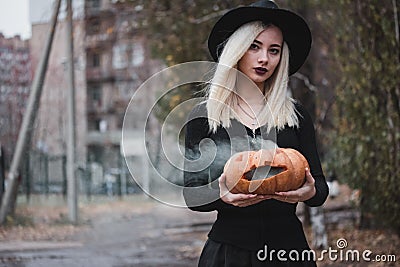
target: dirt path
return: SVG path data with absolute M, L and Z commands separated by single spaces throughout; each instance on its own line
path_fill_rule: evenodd
M 97 205 L 89 205 L 82 208 L 82 218 L 85 223 L 77 228 L 74 234 L 70 235 L 66 240 L 47 241 L 36 240 L 35 242 L 23 240 L 8 241 L 0 243 L 0 266 L 79 266 L 114 266 L 118 267 L 129 266 L 195 266 L 211 223 L 215 215 L 211 213 L 203 214 L 192 212 L 186 209 L 170 207 L 151 200 L 140 199 L 137 204 L 131 201 L 114 201 L 109 203 Z
M 171 207 L 139 195 L 126 197 L 122 200 L 102 198 L 84 202 L 80 206 L 80 224 L 76 226 L 66 223 L 67 211 L 64 200 L 59 201 L 49 198 L 37 204 L 18 205 L 19 216 L 13 227 L 0 227 L 0 267 L 74 266 L 125 267 L 151 267 L 160 266 L 164 267 L 195 266 L 208 232 L 215 217 L 216 213 L 197 213 L 187 209 Z M 338 198 L 325 204 L 325 215 L 328 226 L 328 246 L 337 249 L 337 240 L 345 238 L 348 244 L 346 249 L 363 251 L 370 250 L 375 254 L 396 256 L 396 262 L 368 262 L 325 260 L 318 263 L 320 267 L 334 266 L 335 267 L 398 266 L 400 254 L 400 239 L 391 232 L 380 230 L 361 230 L 356 227 L 355 210 L 340 210 L 344 203 L 349 203 L 347 198 Z M 306 228 L 310 241 L 312 237 Z

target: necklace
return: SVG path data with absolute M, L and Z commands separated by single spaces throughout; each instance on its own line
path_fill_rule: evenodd
M 263 109 L 262 107 L 258 114 L 254 117 L 250 114 L 238 103 L 239 108 L 251 119 L 254 121 L 250 124 L 253 126 L 256 126 L 257 124 L 257 118 L 261 113 L 263 110 Z

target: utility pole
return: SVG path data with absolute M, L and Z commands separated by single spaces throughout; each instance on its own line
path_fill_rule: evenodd
M 3 147 L 0 141 L 0 204 L 1 206 L 1 202 L 3 195 L 4 191 L 5 179 L 5 157 L 3 151 Z
M 38 68 L 33 81 L 32 86 L 27 105 L 26 111 L 24 115 L 16 146 L 7 180 L 7 186 L 0 210 L 0 224 L 4 224 L 7 215 L 14 214 L 15 204 L 18 185 L 18 173 L 23 157 L 27 155 L 26 150 L 27 144 L 32 131 L 38 108 L 43 87 L 43 84 L 46 72 L 53 39 L 57 23 L 57 19 L 60 7 L 61 0 L 57 0 L 55 4 L 53 13 L 50 24 L 50 28 L 44 48 L 43 54 L 38 66 Z
M 73 23 L 72 4 L 72 0 L 66 0 L 67 4 L 67 25 L 66 29 L 67 39 L 67 58 L 68 80 L 67 107 L 67 170 L 67 197 L 69 216 L 70 222 L 77 223 L 78 219 L 77 196 L 77 184 L 76 173 L 75 144 L 76 146 L 75 137 L 75 84 L 74 69 L 73 46 Z

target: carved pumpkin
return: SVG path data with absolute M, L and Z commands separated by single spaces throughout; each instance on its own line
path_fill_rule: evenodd
M 226 176 L 226 184 L 229 190 L 233 193 L 271 194 L 277 192 L 281 192 L 295 190 L 302 186 L 305 180 L 305 168 L 309 167 L 308 163 L 304 156 L 295 149 L 285 148 L 278 148 L 274 150 L 247 151 L 234 154 L 227 162 L 224 168 L 224 172 Z

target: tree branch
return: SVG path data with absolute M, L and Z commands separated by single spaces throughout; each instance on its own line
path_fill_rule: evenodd
M 400 48 L 400 44 L 399 21 L 397 5 L 396 0 L 392 0 L 393 10 L 394 15 L 395 31 L 395 36 L 397 43 L 398 48 Z M 398 57 L 399 63 L 400 61 L 400 54 L 399 52 Z
M 313 92 L 317 92 L 318 88 L 315 85 L 311 84 L 311 83 L 308 77 L 298 72 L 292 75 L 294 76 L 291 77 L 294 77 L 303 81 L 305 85 L 309 90 Z
M 230 9 L 225 9 L 220 11 L 212 13 L 211 13 L 207 15 L 200 18 L 189 18 L 189 22 L 195 24 L 200 24 L 213 18 L 218 17 L 226 13 Z
M 400 43 L 399 38 L 400 40 L 399 27 L 399 23 L 398 12 L 397 7 L 396 0 L 392 0 L 393 9 L 394 15 L 395 31 L 395 36 L 398 44 Z

